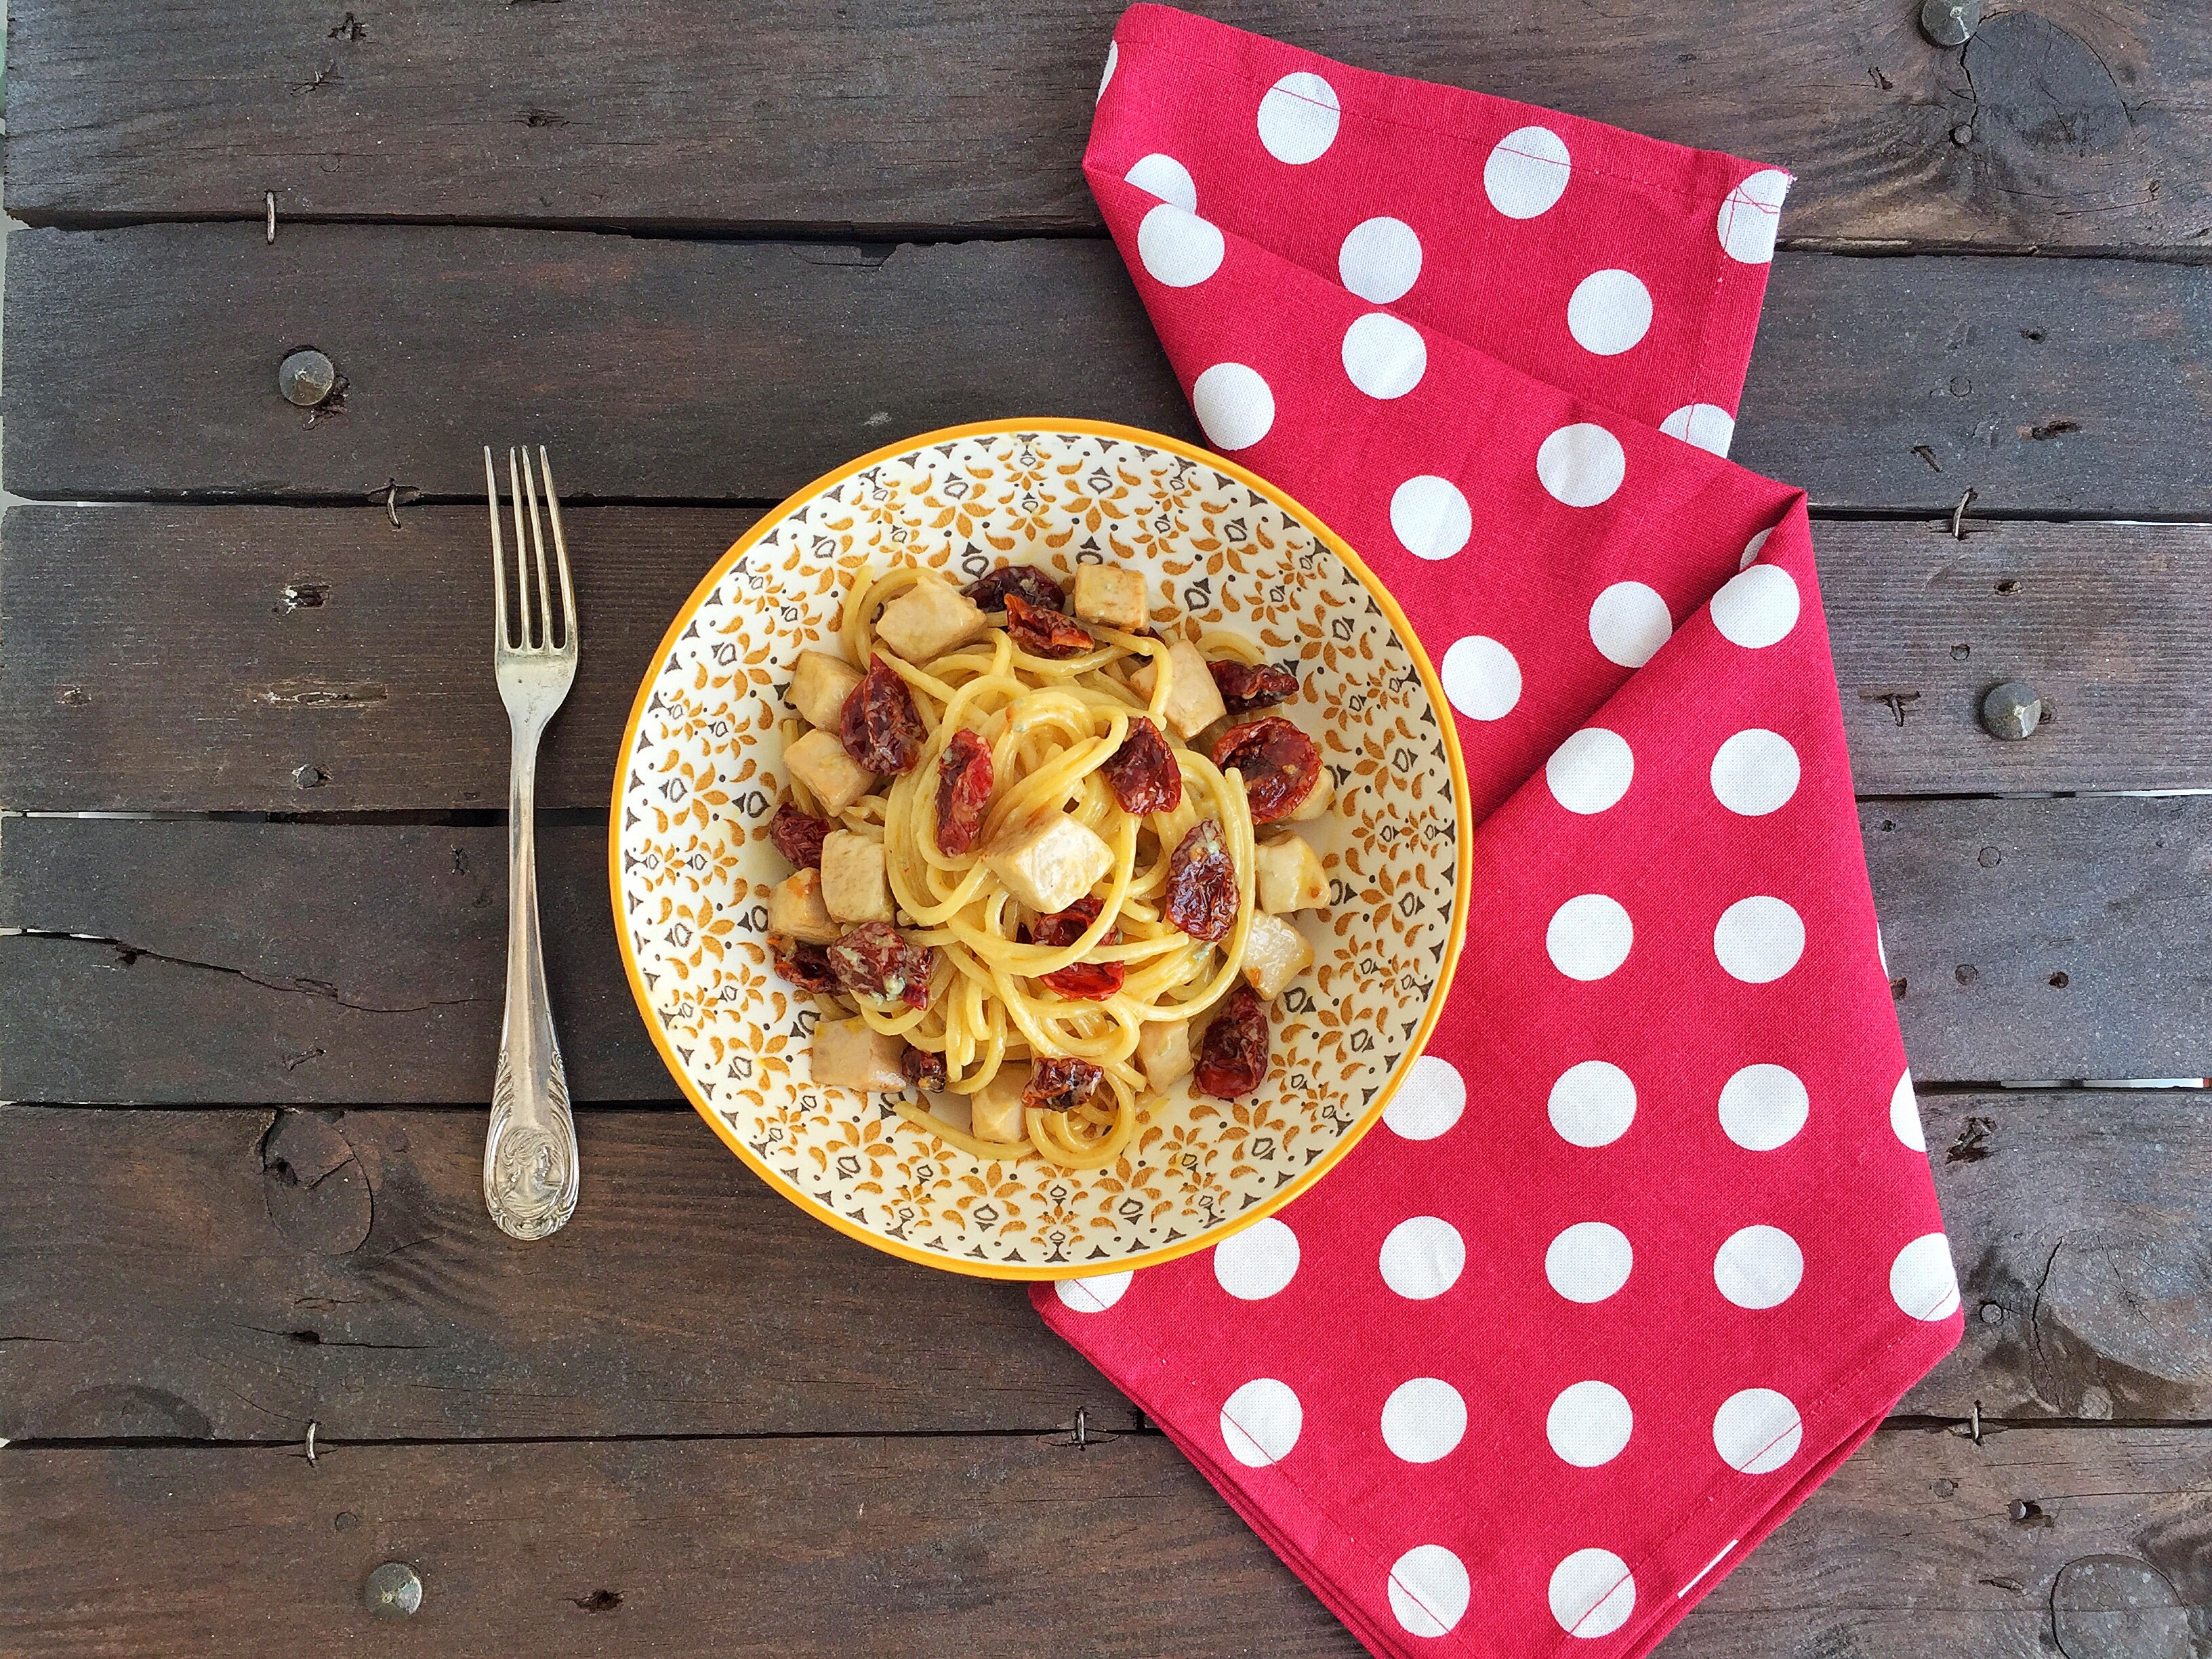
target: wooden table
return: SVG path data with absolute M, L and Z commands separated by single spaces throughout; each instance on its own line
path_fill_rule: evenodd
M 0 565 L 0 1600 L 10 1655 L 1345 1655 L 1352 1641 L 1121 1398 L 1038 1326 L 1017 1289 L 924 1273 L 817 1229 L 746 1173 L 673 1098 L 617 969 L 601 872 L 613 744 L 651 643 L 696 575 L 762 508 L 829 465 L 903 432 L 1023 411 L 1194 428 L 1076 168 L 1115 6 L 1105 0 L 478 3 L 16 0 L 8 71 L 12 252 L 5 345 L 8 514 Z M 2212 1072 L 2212 800 L 2129 793 L 2212 785 L 2212 21 L 2197 8 L 1999 0 L 1964 53 L 1924 42 L 1910 0 L 1603 0 L 1593 4 L 1240 1 L 1218 14 L 1356 62 L 1461 82 L 1788 166 L 1798 174 L 1739 430 L 1739 459 L 1809 489 L 1873 874 L 1969 1316 L 1959 1354 L 1669 1641 L 1676 1656 L 2182 1656 L 2212 1632 L 2211 1120 L 2203 1094 L 2000 1081 L 2170 1077 Z M 504 722 L 486 661 L 480 445 L 532 439 L 560 458 L 589 646 L 541 784 L 550 969 L 581 1110 L 585 1201 L 550 1243 L 512 1245 L 483 1217 L 477 1168 L 501 992 Z M 1977 729 L 1978 695 L 2018 676 L 2046 698 L 2044 729 L 2013 744 Z M 342 390 L 311 413 L 277 395 L 277 362 L 308 344 L 335 360 Z M 426 1600 L 405 1623 L 372 1620 L 362 1586 L 386 1559 L 418 1569 Z

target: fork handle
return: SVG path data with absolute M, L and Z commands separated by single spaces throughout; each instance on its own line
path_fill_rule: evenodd
M 545 1237 L 567 1223 L 577 1202 L 580 1177 L 579 1155 L 565 1073 L 551 1020 L 539 924 L 534 830 L 534 783 L 542 721 L 516 721 L 514 726 L 510 769 L 508 890 L 508 955 L 504 1021 L 484 1157 L 483 1183 L 486 1207 L 501 1231 L 521 1241 Z

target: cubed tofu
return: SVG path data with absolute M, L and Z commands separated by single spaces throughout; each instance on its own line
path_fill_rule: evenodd
M 1026 1131 L 1022 1099 L 1029 1080 L 1030 1068 L 1026 1064 L 1003 1066 L 983 1088 L 969 1097 L 971 1132 L 977 1139 L 1009 1144 L 1024 1139 Z
M 866 836 L 842 830 L 830 831 L 824 839 L 821 867 L 821 898 L 830 915 L 845 924 L 893 920 L 884 844 Z
M 1319 774 L 1315 786 L 1307 797 L 1284 821 L 1291 823 L 1310 822 L 1320 818 L 1329 811 L 1334 799 L 1335 785 L 1332 775 L 1325 763 Z
M 1264 1000 L 1273 1000 L 1294 977 L 1313 963 L 1315 953 L 1310 945 L 1294 926 L 1275 915 L 1264 913 L 1255 915 L 1248 938 L 1243 972 L 1252 989 Z
M 1227 710 L 1204 657 L 1190 641 L 1178 638 L 1171 642 L 1170 653 L 1171 686 L 1163 714 L 1167 725 L 1185 741 L 1216 721 L 1225 718 Z M 1156 682 L 1156 671 L 1150 660 L 1130 674 L 1130 685 L 1149 702 Z
M 839 737 L 831 731 L 817 728 L 788 745 L 785 751 L 786 769 L 813 794 L 825 813 L 836 815 L 867 793 L 874 786 L 876 777 L 853 761 Z
M 822 873 L 814 868 L 801 868 L 772 889 L 769 913 L 769 932 L 817 945 L 834 943 L 842 934 L 841 926 L 831 915 L 823 901 Z
M 1273 843 L 1263 843 L 1255 849 L 1256 886 L 1261 908 L 1270 914 L 1285 915 L 1302 909 L 1324 908 L 1328 901 L 1329 886 L 1320 860 L 1304 840 L 1292 835 Z
M 1188 1020 L 1146 1024 L 1142 1026 L 1137 1048 L 1138 1063 L 1151 1087 L 1162 1091 L 1191 1073 L 1194 1065 Z
M 835 655 L 824 652 L 812 651 L 802 653 L 795 667 L 788 701 L 811 726 L 835 732 L 840 730 L 842 706 L 862 677 L 860 672 Z
M 875 623 L 877 637 L 908 662 L 918 665 L 981 637 L 988 629 L 987 617 L 976 604 L 934 573 L 922 575 L 913 586 L 885 606 Z
M 1063 911 L 1084 896 L 1113 867 L 1113 850 L 1098 836 L 1066 813 L 1055 813 L 1001 842 L 987 856 L 986 864 L 1020 903 L 1036 915 Z
M 811 1061 L 814 1083 L 878 1092 L 902 1091 L 908 1086 L 900 1064 L 905 1044 L 901 1036 L 875 1031 L 860 1018 L 824 1022 L 817 1026 L 811 1042 Z
M 1111 564 L 1079 565 L 1073 584 L 1073 607 L 1079 620 L 1133 633 L 1148 624 L 1149 612 L 1144 579 L 1138 572 Z

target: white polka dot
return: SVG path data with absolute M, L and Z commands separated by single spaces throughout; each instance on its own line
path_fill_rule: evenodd
M 1730 975 L 1747 983 L 1765 984 L 1779 978 L 1794 967 L 1802 954 L 1805 942 L 1803 922 L 1795 909 L 1779 898 L 1759 895 L 1736 902 L 1724 911 L 1715 929 L 1714 950 L 1720 964 Z
M 1749 1389 L 1731 1395 L 1717 1410 L 1713 1425 L 1713 1443 L 1723 1461 L 1739 1472 L 1752 1474 L 1769 1474 L 1784 1467 L 1796 1455 L 1802 1438 L 1802 1423 L 1796 1407 L 1785 1395 L 1769 1389 Z
M 1629 1277 L 1633 1263 L 1633 1250 L 1625 1233 L 1607 1224 L 1593 1221 L 1572 1224 L 1556 1236 L 1546 1250 L 1545 1269 L 1548 1282 L 1560 1296 L 1576 1304 L 1588 1304 L 1603 1301 L 1620 1291 Z
M 1747 568 L 1757 559 L 1772 532 L 1772 527 L 1755 533 L 1748 541 L 1740 559 L 1739 570 Z
M 1718 1101 L 1718 1115 L 1724 1132 L 1736 1146 L 1754 1152 L 1772 1151 L 1790 1142 L 1802 1129 L 1809 1113 L 1809 1092 L 1796 1074 L 1778 1064 L 1758 1063 L 1737 1070 L 1723 1086 Z
M 1424 1377 L 1411 1380 L 1395 1389 L 1385 1403 L 1381 1417 L 1381 1431 L 1387 1447 L 1398 1459 L 1414 1463 L 1433 1462 L 1449 1454 L 1462 1439 L 1468 1422 L 1467 1407 L 1458 1391 L 1441 1379 Z
M 1243 1301 L 1262 1300 L 1282 1291 L 1291 1281 L 1299 1265 L 1300 1249 L 1297 1237 L 1283 1221 L 1267 1217 L 1219 1242 L 1212 1251 L 1214 1273 L 1222 1289 Z
M 1788 635 L 1798 619 L 1801 601 L 1797 586 L 1789 573 L 1777 565 L 1755 564 L 1734 577 L 1715 595 L 1710 605 L 1714 623 L 1725 638 L 1741 647 L 1755 649 L 1771 646 Z
M 1455 555 L 1466 545 L 1472 530 L 1471 509 L 1463 494 L 1448 480 L 1434 475 L 1419 475 L 1406 480 L 1393 494 L 1389 512 L 1393 532 L 1408 552 L 1426 560 L 1440 560 Z
M 1735 421 L 1727 410 L 1709 404 L 1695 403 L 1676 409 L 1662 421 L 1660 429 L 1668 435 L 1718 456 L 1726 457 L 1732 440 Z
M 1518 665 L 1508 649 L 1494 639 L 1479 635 L 1462 638 L 1449 647 L 1440 668 L 1441 681 L 1453 708 L 1473 720 L 1486 721 L 1498 720 L 1512 710 L 1521 696 L 1522 681 Z
M 1388 1582 L 1388 1596 L 1394 1615 L 1407 1633 L 1422 1638 L 1438 1638 L 1450 1632 L 1464 1615 L 1471 1595 L 1471 1583 L 1465 1566 L 1451 1551 L 1440 1545 L 1422 1545 L 1407 1552 L 1392 1565 Z
M 1409 1299 L 1428 1299 L 1443 1293 L 1457 1280 L 1465 1263 L 1465 1248 L 1462 1237 L 1449 1223 L 1436 1217 L 1420 1216 L 1399 1224 L 1386 1238 L 1380 1252 L 1379 1267 L 1385 1283 L 1395 1293 Z
M 1303 1408 L 1297 1396 L 1288 1385 L 1273 1378 L 1259 1378 L 1244 1383 L 1232 1393 L 1221 1408 L 1218 1426 L 1229 1452 L 1246 1467 L 1262 1468 L 1279 1462 L 1294 1448 L 1303 1427 Z
M 1631 1617 L 1635 1603 L 1635 1583 L 1626 1563 L 1613 1552 L 1594 1547 L 1577 1551 L 1558 1565 L 1549 1581 L 1548 1601 L 1554 1619 L 1569 1634 L 1583 1638 L 1600 1638 L 1618 1630 Z
M 1606 1061 L 1592 1060 L 1570 1066 L 1553 1084 L 1548 1100 L 1548 1117 L 1553 1127 L 1563 1139 L 1578 1147 L 1594 1148 L 1611 1144 L 1625 1133 L 1634 1118 L 1637 1095 L 1632 1081 L 1622 1068 Z
M 1803 1276 L 1803 1260 L 1801 1249 L 1790 1236 L 1778 1228 L 1759 1224 L 1742 1229 L 1726 1240 L 1717 1253 L 1713 1272 L 1717 1287 L 1728 1301 L 1742 1309 L 1759 1310 L 1778 1306 L 1793 1294 Z
M 1640 669 L 1671 636 L 1673 623 L 1666 602 L 1653 588 L 1636 581 L 1621 581 L 1606 587 L 1592 604 L 1588 624 L 1592 641 L 1603 657 L 1620 666 Z
M 1118 42 L 1110 40 L 1103 70 L 1094 101 L 1102 98 L 1115 71 L 1118 63 Z
M 1771 258 L 1781 207 L 1791 182 L 1789 173 L 1770 168 L 1751 174 L 1729 191 L 1719 208 L 1716 228 L 1723 251 L 1730 258 L 1745 264 L 1765 264 Z
M 1485 163 L 1484 178 L 1485 191 L 1494 209 L 1509 218 L 1524 220 L 1540 216 L 1556 204 L 1566 187 L 1571 174 L 1567 145 L 1554 133 L 1543 126 L 1531 125 L 1510 132 L 1495 146 Z
M 1890 1107 L 1890 1121 L 1893 1133 L 1907 1149 L 1923 1154 L 1927 1149 L 1923 1127 L 1918 1109 L 1909 1067 L 1901 1076 L 1893 1091 Z
M 1387 305 L 1401 298 L 1413 288 L 1419 275 L 1423 250 L 1416 233 L 1401 220 L 1380 216 L 1363 222 L 1346 235 L 1339 252 L 1340 277 L 1348 291 L 1374 304 Z
M 1340 120 L 1338 99 L 1331 85 L 1318 75 L 1302 71 L 1287 75 L 1277 81 L 1261 100 L 1257 114 L 1258 132 L 1264 147 L 1277 160 L 1292 166 L 1310 163 L 1328 150 L 1337 134 Z
M 1960 1305 L 1954 1269 L 1945 1235 L 1938 1231 L 1917 1238 L 1902 1249 L 1893 1261 L 1890 1273 L 1890 1291 L 1898 1306 L 1911 1317 L 1931 1322 L 1948 1318 Z
M 1748 728 L 1729 738 L 1716 752 L 1709 775 L 1715 797 L 1730 811 L 1746 817 L 1764 816 L 1779 809 L 1794 796 L 1801 779 L 1801 764 L 1794 747 L 1781 734 L 1762 728 Z
M 1547 760 L 1547 781 L 1557 802 L 1570 811 L 1586 816 L 1603 811 L 1620 801 L 1630 786 L 1633 772 L 1633 757 L 1629 744 L 1617 733 L 1601 727 L 1586 727 L 1574 733 Z
M 1420 382 L 1426 368 L 1425 343 L 1417 327 L 1386 313 L 1376 312 L 1358 318 L 1349 326 L 1342 340 L 1341 356 L 1345 370 L 1357 388 L 1370 397 L 1386 400 L 1403 396 Z
M 1223 262 L 1226 248 L 1222 232 L 1212 223 L 1172 203 L 1163 202 L 1148 210 L 1140 222 L 1138 240 L 1140 260 L 1148 274 L 1165 286 L 1180 289 L 1199 284 L 1212 276 Z
M 1141 158 L 1124 174 L 1127 181 L 1162 200 L 1194 214 L 1197 207 L 1195 185 L 1189 173 L 1177 160 L 1164 154 L 1153 153 Z
M 1539 477 L 1547 491 L 1565 505 L 1583 508 L 1604 502 L 1618 489 L 1625 476 L 1625 453 L 1618 440 L 1601 425 L 1581 422 L 1558 428 L 1545 439 L 1539 450 L 1536 463 Z
M 1267 382 L 1254 369 L 1237 362 L 1216 364 L 1200 374 L 1193 385 L 1192 398 L 1194 411 L 1211 443 L 1225 453 L 1241 450 L 1258 442 L 1271 429 L 1275 413 L 1274 399 Z
M 1647 332 L 1652 319 L 1652 303 L 1647 287 L 1630 271 L 1610 268 L 1594 272 L 1578 283 L 1570 299 L 1566 317 L 1571 337 L 1585 349 L 1597 356 L 1618 356 L 1637 345 Z
M 1088 1313 L 1103 1311 L 1114 1306 L 1128 1290 L 1133 1273 L 1127 1270 L 1085 1277 L 1057 1280 L 1054 1288 L 1062 1304 L 1077 1312 Z
M 1627 957 L 1633 940 L 1633 924 L 1626 908 L 1610 896 L 1588 893 L 1567 901 L 1556 910 L 1547 927 L 1546 944 L 1550 958 L 1561 973 L 1576 981 L 1585 982 L 1602 979 L 1616 970 Z
M 1593 1380 L 1577 1382 L 1561 1392 L 1548 1410 L 1546 1428 L 1550 1446 L 1563 1461 L 1577 1468 L 1595 1468 L 1611 1461 L 1626 1448 L 1632 1431 L 1632 1412 L 1624 1395 L 1605 1382 Z
M 1461 1073 L 1449 1061 L 1426 1054 L 1415 1060 L 1385 1109 L 1382 1121 L 1395 1133 L 1407 1140 L 1430 1140 L 1443 1135 L 1459 1121 L 1467 1103 L 1467 1088 Z

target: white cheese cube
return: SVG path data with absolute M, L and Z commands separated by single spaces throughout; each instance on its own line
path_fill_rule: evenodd
M 1251 988 L 1264 1000 L 1273 1000 L 1295 976 L 1314 962 L 1314 949 L 1295 927 L 1274 915 L 1262 913 L 1255 916 L 1249 931 L 1243 970 Z
M 846 924 L 892 921 L 892 909 L 883 844 L 863 835 L 841 830 L 830 832 L 823 842 L 821 868 L 821 898 L 830 915 Z
M 860 671 L 828 652 L 809 651 L 799 654 L 787 700 L 811 725 L 834 732 L 840 731 L 842 706 L 862 677 Z
M 971 1132 L 977 1139 L 1006 1143 L 1019 1141 L 1027 1135 L 1022 1099 L 1029 1080 L 1030 1068 L 1026 1064 L 1003 1066 L 984 1087 L 969 1097 Z
M 1095 833 L 1066 813 L 1058 813 L 1002 842 L 988 855 L 986 864 L 1020 903 L 1036 915 L 1062 911 L 1085 896 L 1113 866 L 1113 850 Z
M 1144 579 L 1138 572 L 1114 565 L 1085 564 L 1078 567 L 1073 585 L 1073 609 L 1080 620 L 1132 633 L 1148 625 L 1149 613 Z
M 1302 909 L 1324 908 L 1328 902 L 1329 885 L 1320 859 L 1304 840 L 1294 836 L 1272 843 L 1261 843 L 1255 850 L 1256 885 L 1261 908 L 1272 914 L 1285 915 Z
M 872 789 L 876 778 L 853 761 L 838 736 L 830 730 L 815 729 L 786 747 L 784 758 L 787 771 L 813 794 L 824 812 L 835 816 Z
M 1149 1085 L 1156 1091 L 1164 1091 L 1192 1073 L 1194 1066 L 1188 1021 L 1147 1023 L 1141 1027 L 1137 1049 L 1138 1062 Z
M 878 638 L 910 664 L 921 665 L 983 635 L 989 625 L 983 611 L 972 601 L 936 574 L 927 574 L 884 608 L 874 626 Z
M 846 1020 L 825 1021 L 817 1026 L 810 1046 L 812 1078 L 815 1084 L 879 1092 L 904 1091 L 908 1085 L 900 1066 L 905 1043 L 900 1036 L 875 1031 L 860 1018 Z
M 771 890 L 769 914 L 769 933 L 816 944 L 835 943 L 842 931 L 824 905 L 820 871 L 809 867 L 797 871 Z
M 1167 725 L 1186 741 L 1214 722 L 1225 718 L 1227 710 L 1204 657 L 1190 641 L 1179 638 L 1171 641 L 1170 653 L 1171 686 L 1163 714 Z M 1158 677 L 1153 664 L 1149 660 L 1129 675 L 1130 686 L 1149 702 Z
M 1304 800 L 1283 821 L 1291 823 L 1310 822 L 1322 817 L 1330 808 L 1334 801 L 1335 788 L 1333 776 L 1325 763 L 1318 774 L 1316 784 Z

